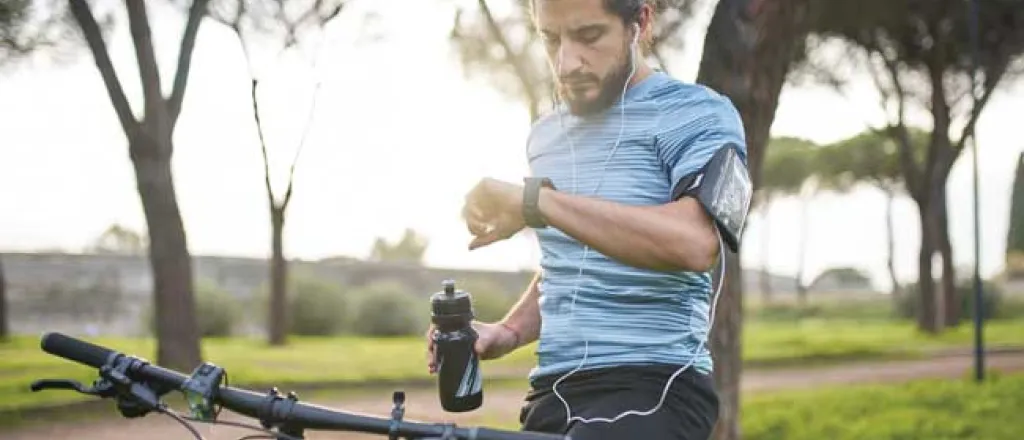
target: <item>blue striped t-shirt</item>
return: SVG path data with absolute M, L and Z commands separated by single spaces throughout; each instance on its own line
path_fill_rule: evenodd
M 586 251 L 580 242 L 553 227 L 536 230 L 542 253 L 539 307 L 542 321 L 537 353 L 539 363 L 530 374 L 531 378 L 556 373 L 563 374 L 580 366 L 587 340 L 587 360 L 580 370 L 614 365 L 662 363 L 682 365 L 690 362 L 696 351 L 695 368 L 708 373 L 713 369 L 709 349 L 697 347 L 708 335 L 711 282 L 711 273 L 664 272 L 631 267 L 591 249 Z M 602 113 L 582 118 L 570 115 L 562 107 L 536 121 L 529 136 L 527 154 L 532 176 L 550 177 L 558 190 L 585 196 L 593 196 L 628 205 L 656 205 L 670 202 L 673 187 L 682 177 L 700 169 L 721 146 L 732 143 L 739 146 L 742 160 L 746 162 L 746 143 L 740 116 L 728 99 L 703 86 L 683 83 L 658 70 L 628 89 L 623 100 Z M 624 120 L 624 126 L 618 147 L 610 158 Z M 574 287 L 578 292 L 573 302 Z

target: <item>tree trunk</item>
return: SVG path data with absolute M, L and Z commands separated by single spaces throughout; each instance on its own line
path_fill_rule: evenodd
M 130 142 L 130 150 L 135 171 L 138 190 L 143 207 L 150 237 L 149 253 L 155 289 L 156 331 L 158 345 L 156 362 L 166 367 L 190 371 L 200 364 L 199 330 L 194 311 L 192 263 L 176 196 L 171 167 L 171 141 L 169 132 L 164 130 L 165 136 L 153 136 L 148 131 L 157 131 L 156 124 L 146 124 L 141 127 L 145 132 L 138 133 Z
M 956 277 L 952 250 L 949 233 L 948 214 L 945 185 L 940 185 L 935 189 L 938 194 L 934 200 L 935 206 L 932 214 L 936 216 L 937 232 L 937 249 L 942 259 L 941 293 L 944 327 L 954 327 L 959 325 L 961 316 L 961 301 L 956 288 Z
M 69 8 L 86 41 L 115 112 L 127 139 L 138 191 L 146 218 L 150 241 L 149 254 L 154 286 L 154 303 L 156 320 L 157 356 L 156 362 L 166 367 L 191 371 L 201 362 L 200 338 L 193 299 L 192 263 L 176 197 L 172 174 L 173 132 L 185 96 L 193 53 L 200 24 L 206 13 L 208 0 L 193 0 L 180 44 L 171 93 L 169 97 L 164 96 L 145 3 L 134 1 L 125 2 L 131 38 L 134 47 L 144 104 L 144 117 L 136 120 L 115 70 L 100 28 L 93 15 L 88 0 L 68 0 Z
M 921 222 L 921 241 L 919 253 L 918 296 L 918 305 L 917 316 L 919 329 L 929 333 L 937 333 L 940 328 L 937 324 L 937 310 L 936 291 L 932 269 L 933 258 L 937 247 L 935 233 L 938 226 L 934 221 L 934 216 L 930 215 L 930 207 L 926 204 L 922 205 L 919 201 L 919 214 Z
M 714 377 L 720 403 L 719 419 L 715 429 L 714 438 L 720 440 L 740 439 L 740 381 L 742 370 L 742 362 L 741 353 L 742 349 L 743 315 L 742 269 L 739 256 L 727 251 L 725 259 L 725 278 L 715 312 L 714 324 L 709 336 L 714 368 Z M 716 280 L 716 286 L 724 280 Z M 717 279 L 719 271 L 714 271 Z
M 287 329 L 286 296 L 287 265 L 283 253 L 283 230 L 285 219 L 285 213 L 283 207 L 271 205 L 272 227 L 272 250 L 271 273 L 271 294 L 269 312 L 269 344 L 275 346 L 281 346 L 286 344 Z
M 762 256 L 763 260 L 760 275 L 760 284 L 764 303 L 769 304 L 772 299 L 772 293 L 771 278 L 768 269 L 768 262 L 770 259 L 770 238 L 768 217 L 769 219 L 768 211 L 770 204 L 770 197 L 765 197 L 763 204 L 763 216 L 762 227 L 764 231 L 762 235 Z
M 886 215 L 887 247 L 887 266 L 892 286 L 891 289 L 891 297 L 895 305 L 899 303 L 901 289 L 895 270 L 895 247 L 894 214 L 895 191 L 890 188 L 882 188 L 886 196 Z
M 7 297 L 6 280 L 3 269 L 2 259 L 0 259 L 0 340 L 7 340 L 10 336 L 9 313 L 7 306 Z
M 720 0 L 708 28 L 697 82 L 705 85 L 729 98 L 739 111 L 746 133 L 748 168 L 756 191 L 759 186 L 764 154 L 781 90 L 797 50 L 801 49 L 806 33 L 806 0 Z M 740 396 L 742 313 L 742 270 L 738 256 L 730 253 L 727 258 L 727 279 L 716 312 L 717 316 L 710 339 L 715 365 L 715 383 L 720 396 L 720 415 L 715 431 L 716 440 L 731 440 L 740 438 L 739 410 Z
M 806 188 L 803 188 L 800 195 L 801 211 L 801 220 L 798 269 L 795 278 L 795 284 L 798 302 L 802 306 L 807 305 L 807 286 L 803 280 L 806 264 L 806 254 L 808 243 L 808 221 L 810 200 L 807 200 L 812 192 Z

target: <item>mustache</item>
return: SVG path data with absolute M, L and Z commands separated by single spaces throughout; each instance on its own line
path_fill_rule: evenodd
M 570 85 L 582 83 L 587 82 L 591 82 L 595 83 L 599 82 L 599 78 L 596 75 L 584 73 L 574 73 L 567 75 L 558 77 L 560 82 L 565 85 Z

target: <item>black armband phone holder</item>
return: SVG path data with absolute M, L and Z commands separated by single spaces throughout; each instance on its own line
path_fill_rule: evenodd
M 682 178 L 673 189 L 672 199 L 676 200 L 688 196 L 696 198 L 714 221 L 720 232 L 723 240 L 734 253 L 738 252 L 742 232 L 752 198 L 752 185 L 747 167 L 742 160 L 737 146 L 731 143 L 725 145 L 714 154 L 706 165 L 699 170 Z

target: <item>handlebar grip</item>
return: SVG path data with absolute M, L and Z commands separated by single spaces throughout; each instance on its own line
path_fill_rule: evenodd
M 84 364 L 95 368 L 99 368 L 108 362 L 111 357 L 117 354 L 115 351 L 86 342 L 63 334 L 58 332 L 49 332 L 44 334 L 41 340 L 41 347 L 43 351 L 58 356 Z
M 476 434 L 475 438 L 478 440 L 572 440 L 568 435 L 564 435 L 545 433 L 526 431 L 503 431 L 480 427 L 476 429 Z

